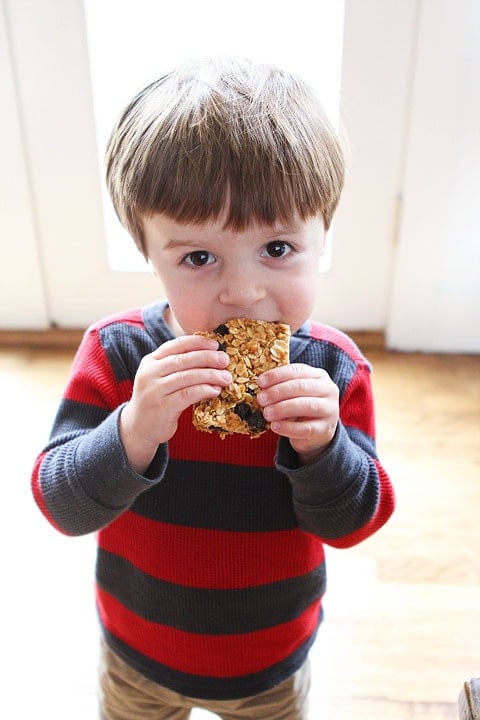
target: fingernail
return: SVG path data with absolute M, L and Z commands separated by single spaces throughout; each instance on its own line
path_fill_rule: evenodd
M 264 417 L 267 421 L 269 420 L 271 415 L 271 411 L 269 406 L 268 406 L 262 410 Z

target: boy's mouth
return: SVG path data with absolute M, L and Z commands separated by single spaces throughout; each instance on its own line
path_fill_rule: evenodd
M 284 321 L 276 319 L 271 320 L 263 316 L 259 317 L 250 315 L 239 315 L 231 316 L 224 318 L 221 322 L 214 326 L 215 327 L 222 325 L 233 319 L 238 319 L 251 320 L 257 322 L 267 322 L 273 324 L 285 323 Z

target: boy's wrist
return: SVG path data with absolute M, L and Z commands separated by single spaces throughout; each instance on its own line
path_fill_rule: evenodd
M 297 453 L 299 465 L 304 466 L 310 464 L 314 462 L 324 454 L 328 449 L 330 445 L 330 441 L 329 443 L 319 448 L 310 451 L 302 452 L 294 451 Z
M 145 475 L 154 458 L 159 446 L 147 443 L 144 436 L 140 437 L 135 431 L 129 417 L 128 408 L 128 403 L 123 409 L 120 415 L 119 424 L 119 432 L 121 441 L 128 461 L 131 468 L 139 475 Z
M 329 437 L 327 441 L 320 445 L 315 446 L 311 448 L 306 448 L 302 449 L 297 447 L 292 443 L 292 447 L 298 457 L 299 465 L 302 466 L 312 463 L 321 457 L 326 452 L 327 452 L 332 443 L 336 433 L 336 425 L 335 428 Z

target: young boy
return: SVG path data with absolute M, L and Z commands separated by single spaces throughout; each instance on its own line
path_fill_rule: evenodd
M 324 543 L 343 548 L 359 543 L 384 525 L 393 510 L 394 492 L 375 452 L 374 421 L 369 365 L 351 340 L 337 330 L 309 321 L 318 282 L 318 263 L 343 184 L 344 166 L 340 145 L 313 92 L 299 79 L 276 68 L 225 58 L 188 63 L 144 89 L 125 110 L 112 134 L 107 151 L 107 182 L 117 214 L 162 282 L 168 299 L 100 321 L 88 330 L 76 356 L 48 445 L 37 460 L 33 475 L 33 492 L 40 508 L 55 527 L 70 536 L 98 531 L 96 598 L 103 633 L 102 718 L 108 720 L 187 719 L 192 707 L 203 707 L 226 719 L 249 718 L 303 720 L 307 719 L 308 657 L 322 614 L 321 602 L 325 589 Z M 198 335 L 237 317 L 291 325 L 290 364 L 268 370 L 259 377 L 258 401 L 270 429 L 257 438 L 201 432 L 192 425 L 192 404 L 215 397 L 232 381 L 225 349 L 209 337 Z

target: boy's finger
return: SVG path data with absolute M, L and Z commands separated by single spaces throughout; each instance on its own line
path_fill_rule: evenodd
M 202 349 L 209 350 L 219 350 L 218 342 L 213 339 L 198 335 L 186 335 L 180 336 L 163 344 L 151 353 L 151 356 L 156 359 L 161 359 L 168 356 Z

